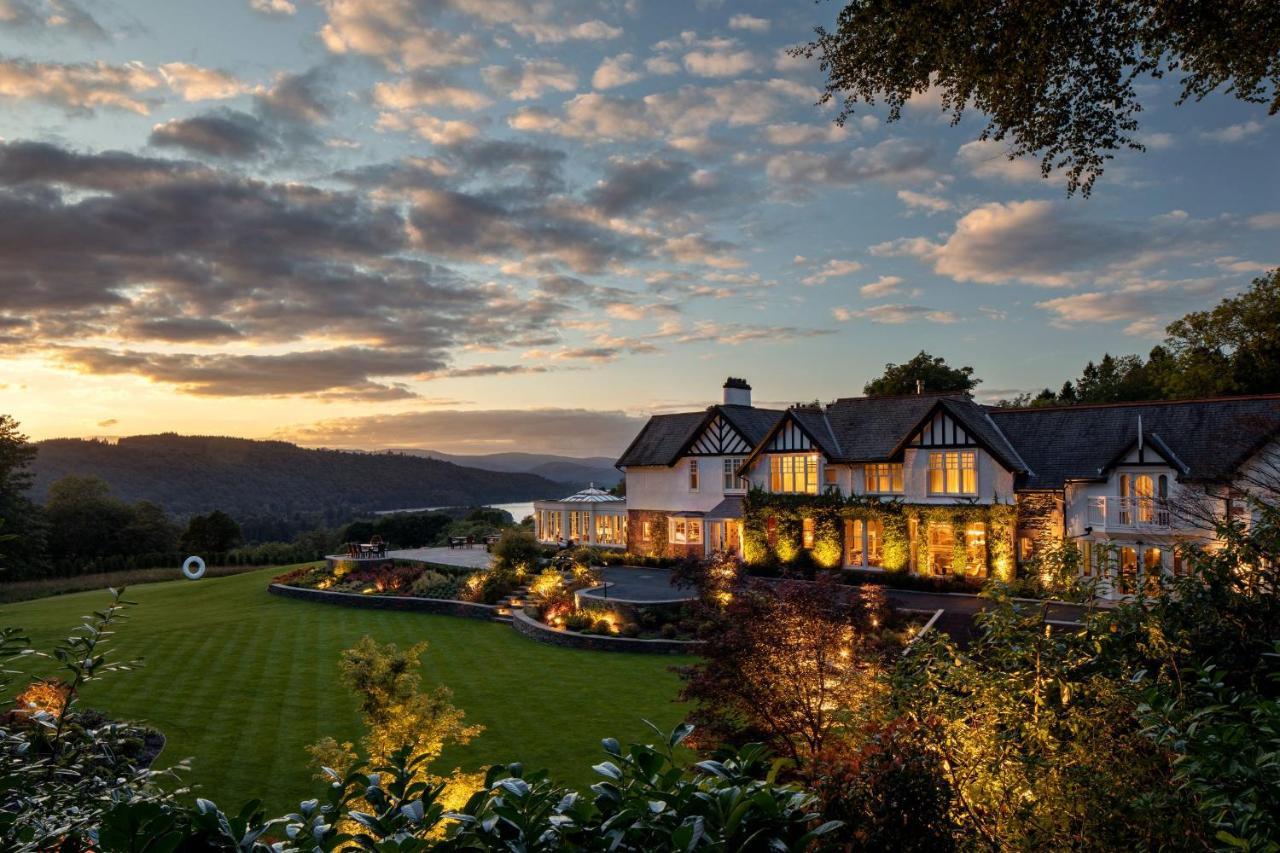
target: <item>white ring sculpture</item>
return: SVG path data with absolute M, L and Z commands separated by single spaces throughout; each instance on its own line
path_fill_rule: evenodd
M 183 562 L 182 571 L 185 577 L 192 580 L 200 579 L 205 573 L 206 569 L 205 562 L 198 556 L 190 556 Z

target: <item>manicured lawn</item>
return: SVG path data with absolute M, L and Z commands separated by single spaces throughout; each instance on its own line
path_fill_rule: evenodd
M 109 676 L 83 690 L 83 702 L 123 718 L 146 720 L 169 737 L 158 767 L 190 757 L 197 793 L 230 808 L 251 797 L 259 797 L 276 814 L 317 793 L 322 784 L 312 779 L 305 747 L 324 736 L 353 741 L 361 734 L 354 699 L 337 682 L 338 654 L 365 634 L 404 646 L 425 638 L 431 645 L 424 658 L 424 685 L 443 683 L 453 689 L 455 703 L 486 731 L 469 745 L 446 751 L 438 769 L 476 769 L 517 760 L 529 767 L 546 767 L 567 783 L 584 787 L 598 778 L 589 768 L 600 760 L 601 737 L 652 741 L 642 717 L 668 729 L 682 718 L 682 707 L 674 702 L 679 680 L 669 669 L 686 658 L 563 650 L 526 640 L 507 625 L 451 617 L 358 610 L 282 599 L 265 592 L 276 568 L 222 578 L 149 584 L 130 589 L 127 598 L 138 603 L 116 636 L 117 657 L 144 657 L 143 669 Z M 109 599 L 106 592 L 72 594 L 2 606 L 0 624 L 23 626 L 42 650 Z

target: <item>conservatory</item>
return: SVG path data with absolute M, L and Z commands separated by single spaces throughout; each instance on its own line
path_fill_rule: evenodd
M 534 502 L 535 535 L 540 543 L 562 546 L 586 545 L 622 549 L 627 545 L 627 505 L 625 499 L 599 489 L 592 485 L 577 493 L 559 500 L 542 500 Z

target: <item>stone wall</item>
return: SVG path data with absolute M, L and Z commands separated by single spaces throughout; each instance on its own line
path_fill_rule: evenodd
M 591 650 L 657 654 L 696 654 L 700 641 L 692 641 L 631 638 L 584 634 L 552 628 L 517 609 L 512 612 L 512 624 L 516 631 L 533 640 L 561 647 Z
M 1034 549 L 1061 540 L 1064 534 L 1064 497 L 1060 491 L 1019 492 L 1016 508 L 1015 537 L 1015 556 L 1020 564 L 1024 557 L 1024 540 L 1028 540 Z
M 628 517 L 627 550 L 631 553 L 644 556 L 655 557 L 682 556 L 674 553 L 672 549 L 676 547 L 669 544 L 668 517 L 666 513 L 660 511 L 628 509 Z M 646 538 L 644 534 L 646 521 L 650 529 L 650 535 Z
M 379 596 L 318 590 L 273 583 L 267 588 L 270 594 L 296 599 L 367 609 L 407 611 L 483 619 L 492 619 L 496 614 L 496 606 L 461 601 L 401 596 Z

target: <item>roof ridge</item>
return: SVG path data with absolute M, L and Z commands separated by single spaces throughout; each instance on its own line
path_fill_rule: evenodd
M 1115 408 L 1139 406 L 1151 406 L 1260 401 L 1269 400 L 1280 401 L 1280 393 L 1267 393 L 1247 395 L 1191 398 L 1164 400 L 1127 401 L 1104 403 L 1080 403 L 1063 405 L 1032 407 L 1002 407 L 991 405 L 981 406 L 990 413 L 1000 414 L 1051 411 Z
M 954 391 L 925 391 L 902 394 L 886 395 L 866 395 L 843 397 L 837 397 L 833 402 L 868 400 L 880 400 L 914 398 L 930 398 L 947 397 L 960 398 L 972 400 L 972 395 L 966 392 Z

